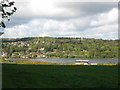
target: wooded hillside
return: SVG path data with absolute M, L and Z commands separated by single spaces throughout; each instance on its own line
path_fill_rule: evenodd
M 28 37 L 30 38 L 13 39 L 3 39 L 2 48 L 4 49 L 2 50 L 3 54 L 7 53 L 5 57 L 10 58 L 8 57 L 21 58 L 91 58 L 89 59 L 96 58 L 118 58 L 118 40 L 105 40 L 101 39 L 87 38 L 62 38 L 44 37 Z M 3 56 L 4 58 L 4 54 Z

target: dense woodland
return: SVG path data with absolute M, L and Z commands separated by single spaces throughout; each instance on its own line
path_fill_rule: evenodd
M 105 40 L 101 39 L 87 38 L 64 38 L 44 37 L 30 37 L 28 38 L 10 39 L 3 39 L 2 42 L 2 53 L 6 53 L 7 55 L 6 54 L 5 58 L 87 58 L 91 59 L 96 58 L 94 59 L 107 58 L 118 58 L 118 40 Z M 21 56 L 25 56 L 26 57 L 21 57 Z

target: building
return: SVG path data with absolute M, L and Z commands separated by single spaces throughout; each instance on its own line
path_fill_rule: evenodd
M 7 57 L 7 52 L 3 52 L 2 55 L 2 57 Z
M 89 60 L 77 60 L 76 59 L 75 64 L 81 64 L 88 65 L 89 64 Z
M 97 65 L 97 63 L 91 63 L 91 65 Z

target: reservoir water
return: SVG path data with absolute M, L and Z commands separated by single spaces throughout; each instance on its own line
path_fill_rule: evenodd
M 43 62 L 56 63 L 75 63 L 75 60 L 85 60 L 83 59 L 12 59 L 9 61 L 33 61 L 40 62 L 38 61 Z M 119 59 L 90 59 L 89 62 L 92 63 L 116 63 L 120 62 L 120 61 L 117 60 Z

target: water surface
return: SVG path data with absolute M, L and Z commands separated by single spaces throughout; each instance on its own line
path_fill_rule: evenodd
M 12 59 L 9 61 L 33 61 L 40 62 L 38 61 L 43 62 L 56 63 L 75 63 L 75 60 L 85 60 L 83 59 Z M 118 59 L 90 59 L 89 62 L 92 63 L 118 63 Z

